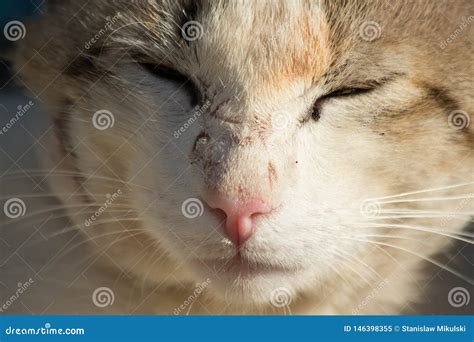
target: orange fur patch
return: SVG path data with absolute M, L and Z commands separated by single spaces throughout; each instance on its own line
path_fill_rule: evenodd
M 324 72 L 328 66 L 330 53 L 329 44 L 329 30 L 327 25 L 322 19 L 318 19 L 314 24 L 314 19 L 304 15 L 301 20 L 301 24 L 299 28 L 292 37 L 288 40 L 288 44 L 285 55 L 289 56 L 280 72 L 278 77 L 286 80 L 290 79 L 301 78 L 312 80 L 318 79 Z

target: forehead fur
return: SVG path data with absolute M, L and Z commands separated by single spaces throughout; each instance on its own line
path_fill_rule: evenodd
M 253 94 L 265 89 L 265 84 L 271 84 L 274 89 L 291 81 L 302 79 L 310 81 L 321 77 L 329 62 L 328 28 L 319 2 L 292 1 L 288 2 L 205 2 L 189 4 L 156 4 L 152 8 L 147 8 L 132 14 L 147 27 L 147 36 L 144 40 L 139 28 L 131 41 L 129 31 L 123 39 L 152 58 L 174 65 L 178 64 L 189 73 L 202 77 L 208 74 L 219 74 L 221 83 L 233 85 L 237 90 L 252 89 Z M 181 28 L 189 21 L 195 21 L 199 23 L 202 35 L 199 39 L 189 42 L 183 39 Z M 157 43 L 151 46 L 150 41 Z
M 473 24 L 466 28 L 464 33 L 440 54 L 439 40 L 453 30 L 452 20 L 474 13 L 472 1 L 458 1 L 455 8 L 447 1 L 414 1 L 395 3 L 384 1 L 316 1 L 134 1 L 92 2 L 85 6 L 70 0 L 54 1 L 50 1 L 49 18 L 30 25 L 27 36 L 18 57 L 19 64 L 24 66 L 24 75 L 30 74 L 27 68 L 43 69 L 43 79 L 29 80 L 31 86 L 37 83 L 39 90 L 52 83 L 48 88 L 53 94 L 55 85 L 62 88 L 71 82 L 63 71 L 76 64 L 83 80 L 95 81 L 92 76 L 100 73 L 88 73 L 82 62 L 84 55 L 89 60 L 100 60 L 109 53 L 114 58 L 106 67 L 124 62 L 130 54 L 142 54 L 149 62 L 167 64 L 199 80 L 211 92 L 218 93 L 227 85 L 240 99 L 280 97 L 293 83 L 301 81 L 304 87 L 314 83 L 329 84 L 333 87 L 350 86 L 369 77 L 373 79 L 382 78 L 388 73 L 414 71 L 434 84 L 440 84 L 465 98 L 470 98 L 459 81 L 463 76 L 463 61 L 452 56 L 472 54 L 472 45 L 465 43 L 467 37 L 472 36 Z M 202 38 L 190 42 L 183 39 L 181 29 L 188 21 L 197 21 L 202 27 Z M 368 21 L 376 22 L 381 31 L 380 37 L 368 43 L 360 37 L 361 24 Z M 93 48 L 84 49 L 84 43 L 103 31 Z M 450 78 L 440 77 L 444 72 L 442 65 L 451 65 Z M 437 55 L 438 63 L 426 63 L 426 57 Z M 107 18 L 113 18 L 110 28 L 106 30 Z

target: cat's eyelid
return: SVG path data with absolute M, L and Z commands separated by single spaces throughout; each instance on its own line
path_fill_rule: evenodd
M 313 104 L 310 110 L 311 116 L 315 121 L 319 120 L 321 113 L 321 104 L 326 100 L 331 98 L 342 97 L 350 97 L 365 94 L 382 87 L 398 78 L 405 74 L 397 73 L 393 73 L 381 79 L 373 80 L 366 80 L 362 82 L 358 83 L 353 83 L 349 86 L 333 88 L 332 90 L 327 91 L 316 99 Z M 303 123 L 309 121 L 309 117 L 307 115 L 299 122 Z
M 345 85 L 328 89 L 322 97 L 329 97 L 334 93 L 346 90 L 351 90 L 369 91 L 377 89 L 382 87 L 392 82 L 400 77 L 404 75 L 403 73 L 393 72 L 381 78 L 375 79 L 369 79 L 361 81 L 357 81 L 349 82 Z
M 157 63 L 153 59 L 146 55 L 139 53 L 134 53 L 132 57 L 133 62 L 137 64 L 143 68 L 147 71 L 156 74 L 162 74 L 160 75 L 156 75 L 165 78 L 174 79 L 178 80 L 179 79 L 188 79 L 189 77 L 183 73 L 182 73 L 173 66 L 167 63 L 162 61 Z
M 182 86 L 188 93 L 191 97 L 191 104 L 194 106 L 199 103 L 202 99 L 202 95 L 199 88 L 191 78 L 187 75 L 177 70 L 173 67 L 166 64 L 158 63 L 152 63 L 146 62 L 145 63 L 146 59 L 137 57 L 134 57 L 135 63 L 139 65 L 143 70 L 156 77 L 173 82 L 177 83 L 181 89 Z
M 359 86 L 355 87 L 346 87 L 337 89 L 328 93 L 321 97 L 323 98 L 332 97 L 353 96 L 370 92 L 371 91 L 376 89 L 376 87 L 364 87 Z
M 354 95 L 357 93 L 365 93 L 376 89 L 384 85 L 386 83 L 381 83 L 377 81 L 366 82 L 357 84 L 353 84 L 345 86 L 334 88 L 326 92 L 321 98 L 324 98 L 334 96 L 342 96 L 344 92 L 348 92 L 347 96 Z M 351 91 L 355 94 L 350 94 Z
M 173 68 L 163 64 L 145 63 L 138 63 L 141 67 L 152 74 L 156 75 L 158 77 L 181 83 L 185 83 L 190 81 L 189 77 L 181 73 Z

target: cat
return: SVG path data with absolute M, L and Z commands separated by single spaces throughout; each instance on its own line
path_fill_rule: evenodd
M 58 277 L 76 261 L 93 260 L 85 272 L 66 286 L 35 285 L 40 290 L 54 292 L 56 301 L 48 310 L 53 313 L 256 314 L 396 314 L 421 299 L 420 283 L 427 281 L 426 266 L 455 239 L 472 243 L 472 236 L 464 230 L 473 214 L 473 83 L 472 46 L 474 5 L 472 1 L 264 1 L 146 1 L 82 2 L 50 1 L 44 17 L 26 24 L 26 33 L 13 55 L 19 79 L 52 114 L 53 126 L 49 139 L 49 156 L 41 158 L 52 190 L 57 195 L 71 222 L 64 230 L 80 232 L 87 248 L 73 258 L 60 259 Z M 472 285 L 472 270 L 458 275 Z M 70 288 L 83 288 L 82 295 L 71 294 Z

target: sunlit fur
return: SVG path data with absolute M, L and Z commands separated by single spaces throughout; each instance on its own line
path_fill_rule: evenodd
M 473 184 L 378 201 L 381 211 L 373 218 L 361 211 L 365 200 L 410 192 L 473 182 L 473 125 L 458 131 L 448 124 L 449 113 L 457 109 L 473 116 L 472 24 L 443 50 L 439 44 L 455 30 L 464 16 L 474 15 L 473 1 L 298 1 L 214 1 L 197 5 L 194 17 L 185 17 L 194 6 L 174 1 L 93 1 L 84 6 L 78 1 L 53 1 L 46 17 L 27 26 L 28 33 L 18 48 L 16 66 L 25 85 L 43 101 L 63 130 L 52 136 L 49 166 L 58 171 L 81 173 L 81 177 L 50 177 L 52 187 L 61 194 L 77 191 L 85 196 L 61 196 L 64 203 L 88 206 L 88 193 L 98 195 L 93 201 L 99 203 L 119 188 L 125 194 L 115 201 L 113 207 L 125 207 L 137 221 L 111 222 L 114 212 L 105 213 L 93 227 L 84 228 L 85 215 L 70 214 L 78 229 L 83 229 L 93 248 L 106 249 L 111 258 L 104 261 L 109 269 L 124 269 L 138 283 L 146 283 L 160 295 L 147 298 L 135 312 L 171 313 L 182 303 L 175 291 L 192 294 L 197 283 L 210 279 L 210 284 L 189 313 L 282 313 L 271 302 L 273 290 L 283 287 L 291 294 L 290 311 L 297 314 L 395 313 L 419 298 L 416 282 L 424 280 L 423 266 L 453 240 L 440 232 L 457 237 L 471 217 L 457 212 L 473 212 Z M 184 217 L 180 206 L 187 198 L 200 198 L 207 188 L 217 188 L 242 199 L 260 193 L 279 207 L 274 213 L 259 219 L 256 233 L 239 252 L 253 264 L 279 266 L 282 271 L 246 276 L 209 260 L 229 261 L 235 253 L 216 215 L 205 206 L 202 216 L 192 219 Z M 208 100 L 211 106 L 176 139 L 174 133 L 195 113 L 187 89 L 146 72 L 134 59 L 167 65 L 190 77 L 203 95 L 201 106 Z M 371 92 L 352 96 L 329 98 L 321 103 L 320 121 L 310 119 L 313 101 L 330 91 L 375 81 L 382 83 Z M 181 36 L 180 26 L 188 20 L 198 21 L 203 27 L 202 38 L 188 43 Z M 92 126 L 92 115 L 101 108 L 112 112 L 116 121 L 113 127 L 102 131 Z M 372 20 L 382 28 L 380 37 L 370 42 L 360 38 L 360 26 Z M 118 18 L 112 27 L 87 51 L 83 45 L 104 26 L 106 16 Z M 117 281 L 117 293 L 125 293 L 110 310 L 117 312 L 133 282 Z M 117 240 L 117 235 L 103 233 L 140 229 L 138 236 Z M 461 196 L 461 200 L 402 202 L 407 199 L 446 197 Z M 210 138 L 205 147 L 195 147 L 196 139 L 204 131 Z M 421 210 L 420 218 L 409 217 L 408 210 Z M 400 208 L 398 215 L 383 211 Z M 454 213 L 449 221 L 444 213 Z M 359 304 L 369 296 L 366 306 Z

